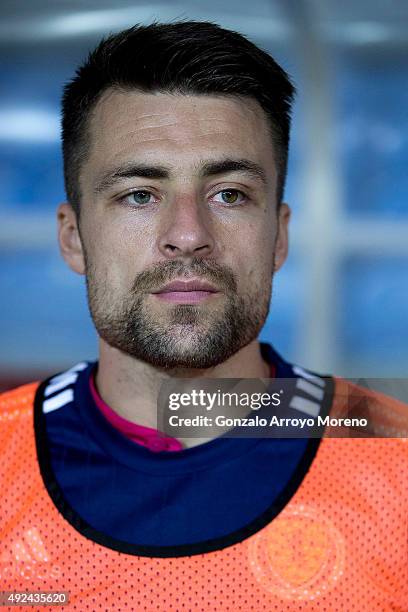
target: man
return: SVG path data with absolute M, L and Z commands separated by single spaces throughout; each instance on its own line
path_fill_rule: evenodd
M 340 379 L 320 376 L 285 362 L 271 347 L 256 340 L 268 314 L 273 274 L 283 266 L 288 250 L 289 207 L 283 202 L 293 85 L 272 58 L 241 36 L 208 23 L 185 22 L 136 27 L 102 41 L 66 87 L 63 102 L 63 154 L 68 202 L 57 209 L 61 253 L 72 270 L 86 277 L 90 310 L 101 343 L 98 363 L 80 363 L 40 384 L 33 383 L 2 396 L 1 431 L 3 449 L 0 571 L 3 590 L 69 591 L 71 609 L 190 610 L 408 610 L 407 523 L 407 446 L 404 439 L 267 438 L 214 436 L 204 444 L 157 432 L 157 400 L 162 385 L 178 379 L 287 379 L 279 414 L 348 416 L 364 410 L 373 432 L 397 436 L 406 429 L 406 407 L 395 400 L 360 389 Z

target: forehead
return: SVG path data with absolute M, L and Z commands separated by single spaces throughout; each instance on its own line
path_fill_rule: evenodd
M 103 94 L 92 113 L 89 126 L 90 150 L 87 166 L 106 166 L 136 158 L 148 162 L 166 158 L 172 165 L 196 166 L 198 161 L 224 156 L 244 156 L 266 165 L 273 172 L 273 148 L 268 119 L 262 108 L 254 99 L 234 96 L 192 95 L 161 93 L 147 93 L 136 91 L 122 91 L 111 89 Z

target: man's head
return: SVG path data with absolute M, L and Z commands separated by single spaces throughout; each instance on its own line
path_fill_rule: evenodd
M 291 102 L 294 90 L 283 70 L 268 55 L 241 36 L 208 23 L 185 22 L 133 28 L 101 42 L 65 90 L 63 102 L 63 145 L 66 188 L 70 204 L 59 207 L 60 245 L 66 261 L 75 271 L 86 274 L 90 310 L 102 341 L 130 355 L 160 367 L 186 367 L 207 368 L 220 363 L 257 337 L 268 313 L 273 272 L 281 266 L 286 256 L 288 209 L 281 201 L 286 170 Z M 200 279 L 211 283 L 218 292 L 210 294 L 156 294 L 165 284 L 176 279 Z

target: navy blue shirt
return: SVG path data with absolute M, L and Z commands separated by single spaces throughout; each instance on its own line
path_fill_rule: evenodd
M 106 535 L 110 542 L 122 542 L 141 547 L 175 547 L 228 539 L 234 533 L 248 534 L 256 525 L 276 515 L 295 493 L 313 459 L 319 440 L 287 438 L 233 438 L 221 436 L 206 443 L 176 452 L 154 452 L 131 441 L 109 423 L 95 404 L 90 392 L 89 379 L 96 363 L 83 363 L 62 374 L 45 381 L 37 394 L 37 439 L 43 476 L 53 499 L 68 519 L 92 534 Z M 287 391 L 284 406 L 278 408 L 295 413 L 299 401 L 310 402 L 310 398 L 296 382 L 300 375 L 274 351 L 270 345 L 262 343 L 261 349 L 264 360 L 275 366 L 277 378 L 292 379 L 293 383 Z M 320 412 L 327 412 L 328 390 L 321 393 L 321 401 L 313 399 Z M 320 378 L 317 390 L 328 386 L 326 379 Z M 307 377 L 318 380 L 316 376 L 297 368 Z

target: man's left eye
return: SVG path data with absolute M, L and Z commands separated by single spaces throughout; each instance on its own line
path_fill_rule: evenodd
M 229 204 L 240 204 L 246 199 L 245 194 L 238 190 L 234 189 L 227 189 L 219 192 L 212 198 L 214 201 Z

